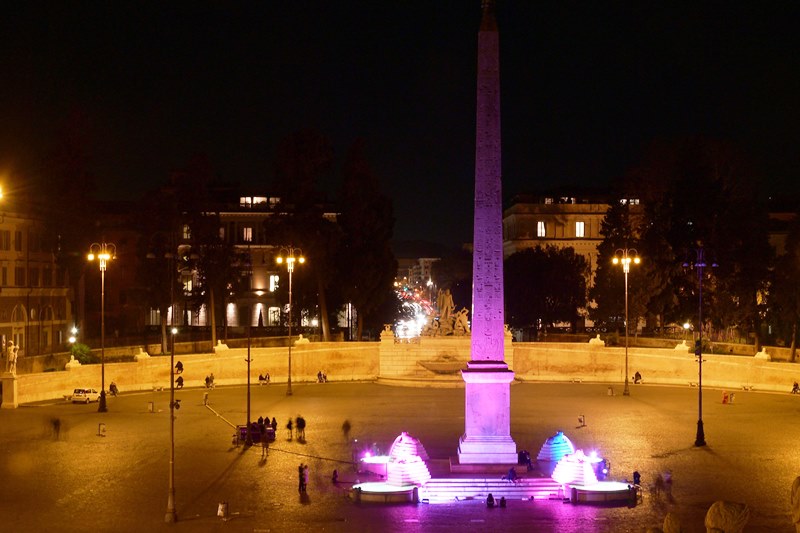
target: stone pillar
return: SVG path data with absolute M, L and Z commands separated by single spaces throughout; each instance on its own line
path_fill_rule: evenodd
M 5 372 L 0 376 L 0 380 L 2 383 L 2 403 L 1 407 L 5 409 L 14 409 L 18 407 L 18 400 L 17 377 L 16 375 L 9 372 Z
M 465 384 L 465 432 L 459 442 L 459 462 L 463 464 L 517 464 L 516 446 L 510 435 L 510 384 L 515 376 L 504 361 L 505 333 L 504 320 L 501 173 L 499 39 L 492 0 L 483 0 L 483 14 L 478 39 L 478 72 L 477 95 L 475 197 L 473 246 L 473 297 L 471 351 L 471 360 L 462 374 Z

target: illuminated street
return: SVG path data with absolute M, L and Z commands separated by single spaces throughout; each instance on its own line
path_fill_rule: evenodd
M 647 495 L 637 508 L 577 506 L 556 501 L 509 501 L 507 509 L 488 509 L 480 502 L 389 506 L 355 505 L 346 498 L 346 483 L 357 476 L 347 464 L 352 453 L 341 429 L 345 419 L 351 423 L 350 438 L 387 448 L 403 429 L 420 439 L 434 460 L 454 455 L 463 425 L 463 389 L 410 389 L 368 384 L 294 384 L 294 395 L 287 397 L 285 384 L 252 387 L 252 417 L 268 416 L 278 420 L 278 436 L 263 462 L 261 448 L 240 449 L 231 445 L 232 428 L 203 405 L 204 389 L 178 391 L 182 403 L 176 419 L 176 524 L 164 524 L 167 500 L 169 448 L 168 392 L 129 394 L 108 398 L 108 413 L 97 413 L 97 405 L 72 405 L 60 401 L 0 411 L 0 531 L 453 531 L 640 531 L 649 526 L 661 526 L 666 511 L 676 512 L 686 531 L 705 531 L 702 520 L 708 507 L 717 499 L 746 502 L 752 511 L 747 531 L 794 531 L 789 512 L 790 486 L 800 471 L 798 457 L 800 396 L 737 391 L 734 404 L 722 405 L 720 390 L 704 389 L 704 421 L 708 447 L 693 447 L 697 418 L 697 389 L 631 385 L 631 397 L 622 396 L 620 383 L 611 397 L 603 384 L 518 384 L 512 386 L 512 435 L 519 449 L 528 449 L 534 457 L 545 440 L 561 428 L 579 449 L 596 449 L 611 462 L 611 479 L 629 478 L 633 470 L 641 471 L 643 484 L 651 484 L 656 472 L 673 470 L 673 503 Z M 211 390 L 209 403 L 223 418 L 242 423 L 246 410 L 244 386 Z M 307 420 L 306 442 L 287 441 L 286 421 L 300 414 Z M 301 499 L 297 491 L 297 466 L 301 461 L 310 465 L 309 493 Z M 229 502 L 230 520 L 217 517 L 219 502 Z M 329 478 L 336 468 L 343 483 L 335 487 Z M 579 414 L 585 417 L 586 427 L 577 429 Z M 52 420 L 61 421 L 57 440 Z

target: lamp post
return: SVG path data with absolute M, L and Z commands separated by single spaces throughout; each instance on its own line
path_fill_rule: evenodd
M 288 246 L 286 247 L 281 247 L 279 254 L 275 261 L 279 264 L 286 264 L 288 275 L 288 335 L 289 339 L 288 358 L 288 368 L 287 391 L 287 395 L 292 395 L 291 369 L 292 335 L 292 277 L 295 262 L 302 264 L 305 262 L 301 249 Z
M 175 349 L 175 336 L 179 331 L 174 325 L 171 330 L 170 369 L 170 447 L 169 474 L 169 486 L 167 508 L 164 522 L 173 523 L 177 521 L 177 516 L 175 506 L 174 462 L 175 456 L 175 438 L 174 434 L 175 428 L 175 409 L 180 407 L 175 398 L 175 365 L 174 361 Z
M 251 387 L 250 389 L 251 379 L 250 374 L 252 358 L 251 357 L 251 324 L 248 322 L 247 331 L 248 335 L 247 340 L 247 357 L 245 361 L 247 364 L 247 421 L 246 440 L 245 442 L 247 446 L 251 446 L 253 444 L 251 432 Z M 249 316 L 247 320 L 252 321 L 252 316 Z
M 87 256 L 89 261 L 98 260 L 101 274 L 101 390 L 98 408 L 98 412 L 107 412 L 106 394 L 105 390 L 104 369 L 105 358 L 104 354 L 105 336 L 105 306 L 104 287 L 105 273 L 108 261 L 115 258 L 116 252 L 116 246 L 112 243 L 93 243 L 90 247 L 89 252 Z
M 625 285 L 625 377 L 623 395 L 630 396 L 629 384 L 628 353 L 629 344 L 628 307 L 628 275 L 630 271 L 630 263 L 639 264 L 641 261 L 636 250 L 625 248 L 616 250 L 615 255 L 612 261 L 614 265 L 621 264 L 624 273 Z
M 698 364 L 698 419 L 695 446 L 706 446 L 702 416 L 702 336 L 703 324 L 702 311 L 703 289 L 703 271 L 708 266 L 714 267 L 719 266 L 714 262 L 707 264 L 707 252 L 699 242 L 698 245 L 694 250 L 694 261 L 688 261 L 683 264 L 683 268 L 693 268 L 697 271 L 699 289 L 698 328 L 698 338 L 695 343 L 695 354 Z

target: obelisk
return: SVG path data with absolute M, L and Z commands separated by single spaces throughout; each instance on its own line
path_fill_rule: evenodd
M 502 223 L 499 40 L 493 0 L 482 0 L 482 19 L 478 38 L 477 102 L 473 264 L 471 358 L 462 375 L 465 382 L 465 432 L 459 443 L 459 463 L 464 464 L 517 464 L 516 446 L 510 435 L 510 384 L 515 376 L 504 361 L 504 320 Z

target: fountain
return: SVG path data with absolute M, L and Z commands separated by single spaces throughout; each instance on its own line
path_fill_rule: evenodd
M 428 454 L 418 439 L 411 436 L 406 432 L 402 432 L 395 440 L 391 447 L 389 456 L 371 456 L 363 458 L 361 462 L 363 470 L 381 475 L 381 471 L 385 472 L 385 481 L 358 483 L 353 486 L 352 493 L 354 500 L 358 502 L 396 503 L 411 502 L 419 502 L 418 487 L 423 485 L 432 477 L 425 462 L 428 458 Z

